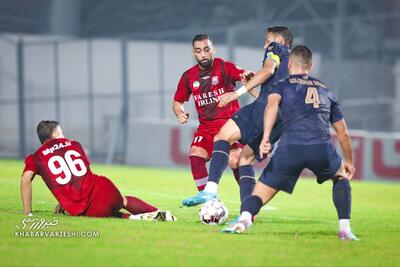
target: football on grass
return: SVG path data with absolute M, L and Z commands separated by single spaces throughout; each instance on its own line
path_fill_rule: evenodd
M 219 225 L 225 223 L 228 218 L 228 210 L 224 205 L 222 201 L 218 200 L 210 200 L 206 202 L 205 202 L 201 208 L 200 207 L 199 216 L 200 220 L 203 224 L 212 225 Z

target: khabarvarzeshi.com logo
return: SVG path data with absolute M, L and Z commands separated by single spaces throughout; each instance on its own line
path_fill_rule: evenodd
M 45 218 L 40 218 L 31 216 L 26 218 L 22 219 L 21 223 L 16 225 L 15 237 L 20 238 L 96 238 L 100 236 L 99 231 L 81 231 L 63 230 L 59 230 L 60 227 L 58 218 L 54 217 L 53 219 L 49 220 Z

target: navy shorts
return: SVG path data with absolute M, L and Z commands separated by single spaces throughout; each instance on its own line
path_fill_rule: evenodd
M 240 142 L 243 144 L 249 144 L 261 135 L 262 137 L 263 127 L 263 116 L 265 108 L 265 105 L 256 101 L 252 103 L 243 107 L 238 111 L 231 117 L 239 128 L 241 134 L 241 138 Z
M 273 188 L 284 191 L 291 194 L 300 175 L 304 168 L 310 169 L 317 177 L 317 182 L 320 184 L 327 180 L 334 178 L 335 174 L 339 170 L 342 161 L 341 157 L 337 152 L 334 146 L 330 143 L 323 143 L 325 144 L 303 145 L 291 144 L 278 146 L 270 161 L 261 175 L 259 181 Z
M 231 117 L 239 128 L 241 135 L 240 143 L 250 146 L 254 153 L 257 161 L 261 161 L 266 158 L 259 158 L 259 146 L 263 136 L 263 119 L 264 115 L 265 105 L 257 101 L 243 107 L 238 111 Z M 281 121 L 279 120 L 274 127 L 270 138 L 272 145 L 279 139 L 281 128 Z

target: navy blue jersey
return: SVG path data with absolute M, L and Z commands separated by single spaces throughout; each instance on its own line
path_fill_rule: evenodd
M 267 59 L 271 59 L 277 63 L 277 68 L 272 76 L 266 81 L 262 84 L 259 96 L 256 101 L 258 101 L 266 105 L 269 92 L 269 88 L 276 82 L 285 78 L 289 75 L 288 70 L 288 59 L 290 51 L 289 47 L 275 42 L 272 42 L 267 48 L 264 55 L 263 64 Z
M 304 75 L 292 75 L 283 80 L 276 83 L 270 89 L 270 93 L 275 93 L 280 94 L 282 98 L 280 103 L 279 116 L 283 123 L 281 135 L 280 144 L 318 144 L 330 142 L 330 132 L 329 130 L 330 124 L 343 119 L 343 115 L 340 106 L 326 85 L 314 78 L 303 74 Z

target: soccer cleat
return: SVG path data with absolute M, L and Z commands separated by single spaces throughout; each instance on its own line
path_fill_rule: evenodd
M 172 215 L 170 211 L 153 211 L 155 212 L 141 213 L 143 214 L 130 215 L 129 219 L 132 220 L 151 221 L 176 221 L 177 219 L 176 217 Z
M 170 211 L 158 211 L 155 217 L 154 216 L 154 220 L 161 221 L 175 221 L 178 219 L 173 215 L 172 215 Z
M 252 226 L 252 222 L 251 221 L 249 222 L 245 220 L 237 220 L 237 218 L 234 221 L 230 222 L 228 226 L 224 227 L 221 231 L 223 233 L 239 234 L 242 233 Z M 236 221 L 236 220 L 238 221 L 235 223 L 233 222 Z
M 228 222 L 228 227 L 233 225 L 239 222 L 240 218 L 240 215 L 236 216 L 238 217 L 234 217 L 236 218 L 230 222 Z
M 155 216 L 156 216 L 158 212 L 156 211 L 157 212 L 152 212 L 139 214 L 131 215 L 129 216 L 129 220 L 140 221 L 153 221 Z
M 360 240 L 351 232 L 341 231 L 338 233 L 339 240 L 345 240 L 356 241 Z
M 205 203 L 206 201 L 211 200 L 217 200 L 218 198 L 217 194 L 203 191 L 200 191 L 198 194 L 192 197 L 187 198 L 182 201 L 182 205 L 187 206 L 194 206 Z
M 235 219 L 228 223 L 229 226 L 237 223 L 240 219 L 240 215 L 238 215 Z M 252 218 L 252 223 L 256 220 L 256 216 L 255 214 Z

